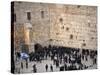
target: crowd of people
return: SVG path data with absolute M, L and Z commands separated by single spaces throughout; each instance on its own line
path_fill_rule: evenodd
M 42 63 L 42 60 L 48 60 L 46 59 L 51 58 L 51 61 L 53 61 L 53 64 L 52 66 L 51 64 L 51 69 L 53 72 L 53 65 L 55 65 L 56 65 L 56 68 L 59 68 L 60 71 L 64 71 L 67 70 L 65 71 L 70 70 L 78 70 L 82 69 L 80 70 L 86 69 L 92 65 L 97 64 L 97 51 L 95 50 L 81 49 L 81 50 L 78 48 L 71 48 L 59 46 L 51 46 L 51 45 L 47 47 L 39 48 L 42 50 L 38 50 L 34 53 L 31 53 L 30 56 L 30 61 L 36 61 Z M 84 61 L 88 61 L 90 57 L 91 60 L 92 58 L 93 64 L 90 64 L 90 66 L 87 66 L 81 62 Z M 46 67 L 46 72 L 48 69 L 48 65 L 50 64 L 46 64 L 45 69 Z
M 43 60 L 48 60 L 49 57 L 52 62 L 53 60 L 53 64 L 46 64 L 45 62 L 45 71 L 49 71 L 48 70 L 49 67 L 51 71 L 54 71 L 53 67 L 55 64 L 56 68 L 59 68 L 59 71 L 75 70 L 80 70 L 87 69 L 87 68 L 92 66 L 96 64 L 97 64 L 97 50 L 82 49 L 76 48 L 71 48 L 59 46 L 53 46 L 49 45 L 48 47 L 44 47 L 36 48 L 37 49 L 41 49 L 39 50 L 35 50 L 34 54 L 33 52 L 29 54 L 30 58 L 29 56 L 29 61 L 32 62 L 33 62 L 33 61 L 42 63 Z M 93 63 L 94 64 L 91 64 L 88 66 L 82 63 L 82 61 L 89 61 L 89 59 L 91 59 Z M 36 73 L 37 71 L 37 66 L 35 63 L 33 66 L 33 72 Z M 28 63 L 26 60 L 26 68 L 28 68 Z M 21 67 L 23 70 L 23 63 L 21 63 Z M 38 45 L 37 47 L 39 47 Z M 51 66 L 48 66 L 49 65 Z

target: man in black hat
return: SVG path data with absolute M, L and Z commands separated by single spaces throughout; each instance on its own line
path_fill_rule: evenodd
M 53 73 L 53 66 L 51 64 L 50 68 Z
M 48 65 L 46 63 L 45 68 L 47 72 L 48 70 Z

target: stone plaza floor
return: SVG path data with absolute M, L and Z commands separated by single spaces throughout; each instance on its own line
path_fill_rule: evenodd
M 54 65 L 52 60 L 49 58 L 46 60 L 42 60 L 41 64 L 40 62 L 31 61 L 33 62 L 28 62 L 28 68 L 26 68 L 26 64 L 25 60 L 17 61 L 15 64 L 16 70 L 15 71 L 16 75 L 18 73 L 33 73 L 33 65 L 36 64 L 37 72 L 37 73 L 46 72 L 45 66 L 47 63 L 48 65 L 48 71 L 47 72 L 51 72 L 50 67 L 50 65 L 53 65 L 53 71 L 55 72 L 60 71 L 60 68 L 58 67 L 55 66 L 57 65 Z M 82 60 L 82 64 L 87 65 L 85 66 L 90 66 L 86 69 L 96 69 L 97 67 L 96 63 L 95 65 L 93 65 L 93 61 L 88 57 L 88 61 L 86 61 Z M 23 69 L 21 69 L 21 62 L 23 62 Z M 60 66 L 64 65 L 62 64 L 58 65 Z M 67 63 L 67 65 L 68 65 L 68 64 Z M 77 65 L 77 64 L 76 63 L 76 65 Z

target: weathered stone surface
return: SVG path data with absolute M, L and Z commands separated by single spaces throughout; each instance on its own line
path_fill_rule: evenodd
M 60 46 L 58 45 L 63 46 L 77 48 L 83 48 L 88 49 L 97 50 L 97 7 L 95 6 L 87 6 L 71 5 L 53 4 L 46 3 L 48 4 L 43 3 L 39 3 L 21 2 L 15 2 L 14 11 L 16 15 L 15 30 L 15 46 L 16 48 L 19 47 L 18 50 L 22 50 L 20 49 L 21 44 L 25 44 L 25 39 L 26 29 L 21 29 L 24 28 L 26 23 L 30 23 L 32 26 L 29 31 L 30 32 L 29 39 L 29 44 L 32 46 L 34 46 L 35 43 L 39 43 L 43 46 L 48 46 L 50 44 Z M 29 21 L 27 18 L 27 12 L 30 12 L 31 19 Z M 35 47 L 30 47 L 30 49 L 33 49 Z M 51 41 L 49 40 L 52 39 Z

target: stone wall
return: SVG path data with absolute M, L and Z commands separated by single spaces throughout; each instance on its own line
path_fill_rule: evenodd
M 58 4 L 40 3 L 22 2 L 15 2 L 14 6 L 14 10 L 16 17 L 15 25 L 17 29 L 20 25 L 25 26 L 26 23 L 29 23 L 33 26 L 30 29 L 30 45 L 33 46 L 34 46 L 35 43 L 39 43 L 43 46 L 48 46 L 49 44 L 53 45 L 69 47 L 76 48 L 83 48 L 88 49 L 97 50 L 97 7 L 95 6 L 88 6 L 72 5 Z M 20 31 L 20 27 L 19 30 L 17 31 Z M 19 33 L 18 37 L 20 35 Z M 25 39 L 25 37 L 22 38 Z

